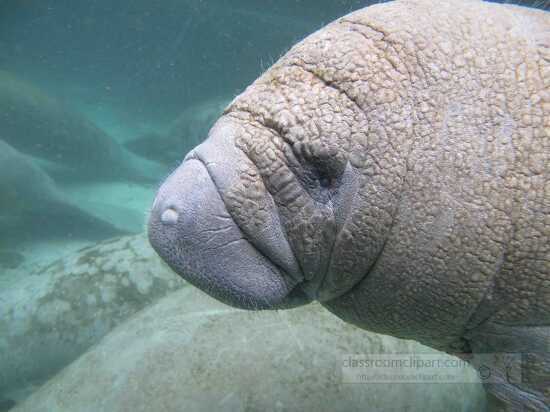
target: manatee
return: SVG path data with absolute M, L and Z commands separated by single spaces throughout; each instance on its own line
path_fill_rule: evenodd
M 179 274 L 214 297 L 240 308 L 263 309 L 291 307 L 315 300 L 341 318 L 364 329 L 418 341 L 429 346 L 470 359 L 488 357 L 491 379 L 485 382 L 494 409 L 549 411 L 550 393 L 550 12 L 474 0 L 452 1 L 402 0 L 371 6 L 342 17 L 297 44 L 230 104 L 202 144 L 192 150 L 159 189 L 149 218 L 149 239 L 156 251 Z M 507 380 L 508 367 L 518 368 L 523 377 L 518 381 Z
M 38 165 L 35 159 L 19 152 L 3 140 L 0 135 L 0 246 L 2 250 L 8 247 L 12 249 L 10 253 L 16 252 L 15 248 L 19 242 L 33 242 L 38 239 L 67 238 L 99 240 L 127 233 L 110 223 L 92 215 L 75 204 L 65 195 L 58 188 L 54 181 Z
M 181 160 L 181 156 L 186 153 L 192 148 L 202 142 L 206 134 L 225 107 L 229 103 L 229 99 L 221 98 L 216 98 L 189 107 L 169 125 L 168 130 L 164 133 L 154 132 L 150 132 L 125 143 L 126 148 L 140 156 L 171 166 L 177 165 Z
M 124 321 L 139 310 L 169 293 L 187 285 L 182 279 L 175 275 L 150 247 L 144 234 L 115 238 L 87 247 L 47 265 L 38 265 L 32 272 L 10 282 L 5 282 L 0 289 L 0 398 L 21 400 L 48 379 L 83 353 L 117 325 Z
M 34 156 L 43 161 L 43 165 L 55 179 L 67 181 L 92 180 L 128 180 L 140 182 L 153 182 L 155 176 L 163 176 L 164 170 L 158 164 L 146 161 L 128 152 L 96 125 L 81 115 L 33 85 L 20 79 L 8 72 L 0 71 L 0 127 L 3 139 L 16 149 L 26 154 Z
M 454 387 L 447 385 L 406 384 L 384 385 L 343 384 L 340 377 L 342 360 L 347 352 L 373 353 L 388 352 L 419 353 L 443 356 L 412 341 L 405 341 L 367 332 L 340 321 L 316 304 L 290 311 L 261 313 L 238 310 L 219 303 L 194 288 L 185 288 L 171 294 L 152 306 L 145 309 L 109 333 L 101 342 L 54 377 L 17 407 L 14 411 L 95 411 L 194 411 L 364 411 L 366 404 L 371 411 L 464 411 L 483 410 L 484 394 L 480 384 L 464 383 Z M 475 372 L 469 367 L 458 372 L 464 382 L 477 379 Z

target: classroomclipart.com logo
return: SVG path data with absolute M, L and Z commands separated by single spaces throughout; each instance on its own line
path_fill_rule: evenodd
M 433 353 L 423 354 L 414 353 L 410 354 L 366 354 L 343 355 L 341 365 L 343 383 L 395 383 L 399 382 L 408 383 L 484 383 L 521 382 L 521 354 L 500 353 L 453 356 L 441 353 Z

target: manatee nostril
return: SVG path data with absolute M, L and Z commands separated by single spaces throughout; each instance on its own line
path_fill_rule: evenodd
M 170 225 L 174 225 L 178 220 L 179 215 L 177 211 L 172 208 L 168 208 L 162 213 L 161 218 L 161 220 L 163 224 Z

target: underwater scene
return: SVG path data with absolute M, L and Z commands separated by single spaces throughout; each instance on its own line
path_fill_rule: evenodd
M 351 0 L 0 0 L 0 412 L 15 411 L 374 411 L 550 411 L 550 1 L 409 0 L 385 1 Z

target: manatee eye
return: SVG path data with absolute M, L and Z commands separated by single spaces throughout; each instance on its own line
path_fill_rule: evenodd
M 320 183 L 321 187 L 325 187 L 325 188 L 330 186 L 331 182 L 330 178 L 326 177 L 321 177 L 319 181 L 320 181 Z

